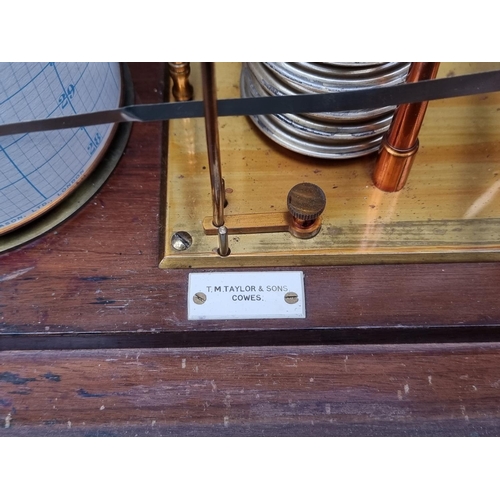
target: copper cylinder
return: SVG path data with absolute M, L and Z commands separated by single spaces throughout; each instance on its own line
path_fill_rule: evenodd
M 418 137 L 428 104 L 428 101 L 418 103 L 404 104 L 399 106 L 395 114 L 388 132 L 383 140 L 373 175 L 374 184 L 381 190 L 389 192 L 398 191 L 404 187 L 410 172 L 414 159 L 419 147 Z M 435 79 L 440 63 L 432 62 L 417 62 L 412 64 L 407 79 L 407 83 L 411 83 L 424 80 Z

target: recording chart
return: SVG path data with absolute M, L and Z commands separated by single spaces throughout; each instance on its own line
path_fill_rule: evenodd
M 0 234 L 8 232 L 26 223 L 44 213 L 71 192 L 94 168 L 112 136 L 114 128 L 112 123 L 78 128 L 0 137 Z M 120 105 L 122 84 L 119 63 L 0 63 L 0 123 L 7 123 L 70 115 L 115 108 Z

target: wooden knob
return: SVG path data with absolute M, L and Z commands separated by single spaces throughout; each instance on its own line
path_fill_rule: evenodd
M 288 194 L 287 203 L 288 209 L 290 213 L 294 218 L 304 222 L 316 220 L 324 210 L 326 205 L 326 196 L 323 190 L 317 185 L 310 183 L 301 183 L 293 187 Z

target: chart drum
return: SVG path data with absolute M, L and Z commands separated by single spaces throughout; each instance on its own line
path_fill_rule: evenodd
M 116 135 L 118 128 L 115 123 L 77 128 L 0 137 L 0 251 L 4 250 L 40 234 L 61 221 L 75 211 L 98 190 L 116 164 L 104 166 L 92 183 L 92 188 L 76 193 L 89 177 L 97 170 Z M 0 63 L 0 124 L 78 114 L 115 108 L 130 101 L 124 78 L 125 68 L 118 63 Z M 122 138 L 118 141 L 123 151 L 127 139 Z M 64 202 L 71 198 L 71 206 Z M 45 217 L 57 209 L 53 216 Z M 43 224 L 37 221 L 45 218 Z

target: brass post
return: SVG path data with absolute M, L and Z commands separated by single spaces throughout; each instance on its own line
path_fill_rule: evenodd
M 213 222 L 214 226 L 219 227 L 224 224 L 224 209 L 225 201 L 224 182 L 221 171 L 220 152 L 217 113 L 217 104 L 215 74 L 215 66 L 213 62 L 205 62 L 201 64 L 202 72 L 206 135 L 211 185 L 213 213 Z
M 230 252 L 229 245 L 228 236 L 228 232 L 226 226 L 221 226 L 219 227 L 218 228 L 218 237 L 219 247 L 218 251 L 219 255 L 223 257 L 228 256 Z
M 172 92 L 175 100 L 178 101 L 188 101 L 193 99 L 193 88 L 189 81 L 190 69 L 190 62 L 169 62 L 169 71 L 173 84 Z
M 375 186 L 384 191 L 393 192 L 401 190 L 406 182 L 419 146 L 418 135 L 425 115 L 428 101 L 418 103 L 404 104 L 399 106 L 394 116 L 389 130 L 383 140 L 373 175 L 373 179 Z M 411 83 L 435 78 L 439 67 L 439 63 L 433 62 L 417 62 L 412 64 L 406 82 Z

